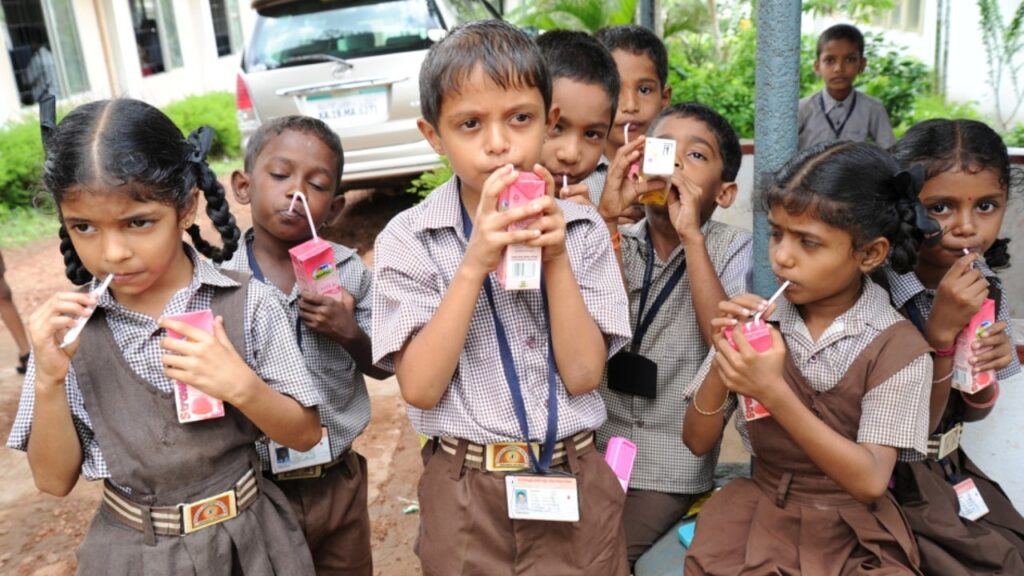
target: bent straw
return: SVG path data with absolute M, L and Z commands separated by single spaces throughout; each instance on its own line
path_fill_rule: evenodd
M 777 300 L 791 283 L 792 282 L 788 280 L 783 283 L 767 302 L 765 310 L 773 303 Z M 753 322 L 757 324 L 760 320 L 763 312 L 757 312 L 754 317 Z
M 314 241 L 319 241 L 319 238 L 317 234 L 316 227 L 311 216 L 307 200 L 304 194 L 299 191 L 294 191 L 292 199 L 289 208 L 288 213 L 293 213 L 296 199 L 301 199 Z
M 62 349 L 71 345 L 78 337 L 84 328 L 88 320 L 92 316 L 86 316 L 78 319 L 73 327 L 65 334 L 59 347 Z M 101 284 L 90 292 L 90 295 L 99 296 L 106 290 L 114 277 L 114 274 L 111 273 L 103 280 Z

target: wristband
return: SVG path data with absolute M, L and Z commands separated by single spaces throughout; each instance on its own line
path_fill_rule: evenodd
M 727 393 L 723 402 L 720 407 L 712 411 L 706 411 L 699 407 L 697 400 L 697 394 L 694 394 L 693 398 L 691 402 L 696 411 L 700 414 L 704 416 L 713 416 L 723 411 L 728 404 L 731 394 L 732 393 Z M 699 388 L 698 391 L 699 394 Z
M 947 375 L 941 378 L 937 379 L 933 379 L 932 383 L 935 384 L 943 382 L 950 379 L 953 375 L 955 370 L 951 369 Z
M 614 251 L 619 251 L 621 247 L 621 233 L 618 231 L 616 231 L 615 234 L 611 235 L 611 243 Z
M 955 342 L 948 347 L 944 348 L 933 348 L 933 352 L 936 357 L 942 358 L 946 358 L 954 356 L 956 348 L 956 343 Z
M 967 395 L 961 389 L 960 393 L 962 399 L 967 406 L 977 409 L 987 409 L 993 407 L 999 396 L 1000 390 L 998 380 L 993 384 L 994 390 L 994 394 L 987 402 L 981 403 L 977 403 L 970 400 Z

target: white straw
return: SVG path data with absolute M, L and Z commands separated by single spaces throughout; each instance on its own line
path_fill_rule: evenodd
M 781 296 L 786 289 L 792 282 L 788 280 L 783 283 L 767 302 L 765 310 Z M 759 312 L 755 314 L 753 321 L 756 323 L 760 321 L 763 312 Z
M 628 143 L 629 141 L 629 129 L 631 124 L 627 122 L 624 126 L 624 144 Z
M 79 318 L 71 329 L 66 332 L 59 347 L 63 349 L 71 345 L 79 336 L 88 320 L 91 316 L 78 317 Z M 101 284 L 90 292 L 91 295 L 98 296 L 102 294 L 108 287 L 115 274 L 108 274 Z
M 563 190 L 566 190 L 568 187 L 567 179 L 567 175 L 563 174 Z
M 319 240 L 314 222 L 310 213 L 307 200 L 303 193 L 299 191 L 294 191 L 288 212 L 293 214 L 296 199 L 301 199 L 305 209 L 305 213 L 312 233 L 313 239 L 317 241 Z

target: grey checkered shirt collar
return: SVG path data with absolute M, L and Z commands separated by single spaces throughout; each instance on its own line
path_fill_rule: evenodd
M 457 176 L 454 176 L 433 191 L 425 202 L 419 219 L 412 223 L 413 232 L 418 234 L 428 230 L 451 228 L 457 231 L 465 239 L 465 233 L 463 229 L 461 213 L 461 199 L 459 195 L 460 184 Z M 587 219 L 584 211 L 564 211 L 564 217 L 567 224 L 574 221 Z
M 835 319 L 832 323 L 843 322 L 842 333 L 847 336 L 854 336 L 863 332 L 868 325 L 879 331 L 885 330 L 890 324 L 878 311 L 889 306 L 888 294 L 867 276 L 862 276 L 862 289 L 861 294 L 854 305 Z M 779 323 L 779 329 L 784 334 L 792 334 L 800 332 L 806 332 L 806 326 L 796 306 L 791 303 L 783 296 L 777 302 L 777 310 L 773 316 Z
M 185 290 L 190 296 L 195 294 L 203 285 L 209 285 L 215 287 L 234 287 L 240 284 L 219 271 L 212 263 L 199 255 L 191 245 L 183 242 L 183 248 L 193 264 L 194 270 L 189 285 Z M 123 311 L 123 306 L 117 302 L 110 290 L 106 290 L 101 296 L 98 303 L 99 307 L 112 312 Z M 94 279 L 91 286 L 96 286 L 100 280 Z
M 892 305 L 898 309 L 902 309 L 906 303 L 919 294 L 931 294 L 935 291 L 924 287 L 916 273 L 912 271 L 903 274 L 895 272 L 891 267 L 886 266 L 884 270 L 889 284 L 889 289 Z M 978 260 L 976 266 L 985 278 L 993 278 L 997 276 L 982 260 Z

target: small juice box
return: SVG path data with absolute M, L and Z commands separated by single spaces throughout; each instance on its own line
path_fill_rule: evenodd
M 952 387 L 972 395 L 997 381 L 995 370 L 989 370 L 976 374 L 972 374 L 972 367 L 969 362 L 972 352 L 971 348 L 975 340 L 983 335 L 984 331 L 991 327 L 995 321 L 995 302 L 991 299 L 986 299 L 981 308 L 971 319 L 966 328 L 957 336 L 952 381 Z
M 523 245 L 510 245 L 505 249 L 497 270 L 499 282 L 507 290 L 540 289 L 542 248 Z M 502 211 L 526 205 L 530 202 L 545 195 L 545 182 L 533 173 L 521 172 L 515 182 L 502 192 L 499 198 L 498 210 Z M 526 219 L 509 225 L 508 230 L 521 230 L 533 223 L 535 219 Z
M 225 414 L 223 401 L 208 395 L 183 382 L 175 381 L 175 402 L 179 423 L 187 423 L 223 417 Z M 196 312 L 167 316 L 167 318 L 188 324 L 211 334 L 213 333 L 213 327 L 214 317 L 211 310 L 203 310 Z M 177 339 L 187 339 L 184 335 L 168 329 L 167 334 L 168 338 Z
M 770 349 L 773 343 L 771 333 L 766 322 L 760 320 L 745 323 L 740 325 L 746 339 L 757 352 L 764 352 Z M 769 412 L 757 400 L 740 395 L 746 422 L 770 416 Z M 732 336 L 733 328 L 728 326 L 724 332 L 727 340 L 734 349 L 737 347 Z
M 644 146 L 644 156 L 642 172 L 644 176 L 662 176 L 671 177 L 675 169 L 675 158 L 676 142 L 670 139 L 648 138 Z M 666 186 L 659 188 L 645 191 L 638 195 L 638 201 L 642 204 L 663 205 L 667 203 L 669 185 L 666 181 Z
M 609 439 L 605 454 L 605 458 L 606 462 L 617 476 L 624 491 L 628 491 L 629 482 L 631 475 L 637 451 L 636 445 L 624 437 L 613 437 Z
M 329 242 L 317 238 L 313 238 L 289 250 L 297 283 L 301 290 L 308 291 L 340 300 L 342 287 L 336 270 L 333 249 Z

